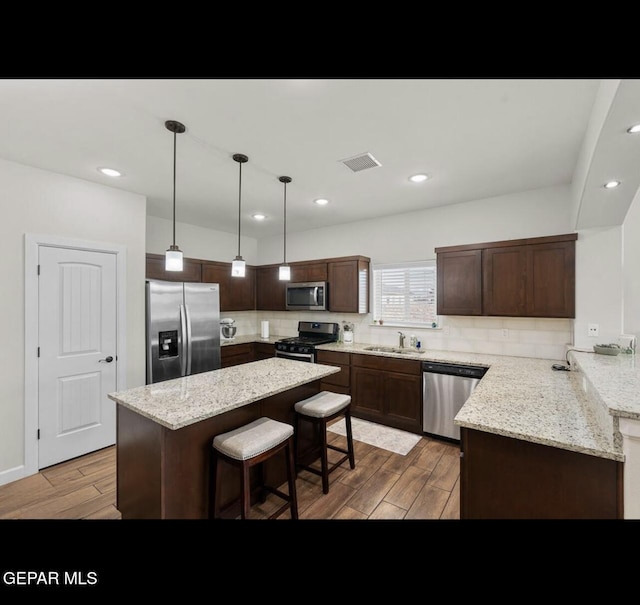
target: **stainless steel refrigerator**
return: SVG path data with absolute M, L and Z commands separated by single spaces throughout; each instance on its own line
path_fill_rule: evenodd
M 174 282 L 158 280 L 146 280 L 146 384 L 156 383 L 166 380 L 213 370 L 220 369 L 219 284 L 186 282 Z

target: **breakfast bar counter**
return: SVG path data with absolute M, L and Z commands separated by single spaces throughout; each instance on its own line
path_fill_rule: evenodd
M 320 391 L 320 379 L 341 370 L 332 366 L 273 358 L 148 385 L 110 394 L 109 398 L 117 403 L 117 507 L 124 519 L 188 519 L 207 518 L 209 510 L 209 475 L 211 444 L 214 436 L 232 430 L 263 416 L 294 424 L 294 403 Z M 239 480 L 234 469 L 224 468 L 223 472 L 221 502 L 232 505 L 239 493 Z M 278 460 L 266 462 L 265 475 L 273 483 L 284 482 L 284 463 Z

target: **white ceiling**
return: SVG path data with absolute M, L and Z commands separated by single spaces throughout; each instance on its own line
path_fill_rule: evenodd
M 237 233 L 238 165 L 230 157 L 235 153 L 245 153 L 250 159 L 243 167 L 243 235 L 259 238 L 282 233 L 282 185 L 276 177 L 286 174 L 294 179 L 287 189 L 287 230 L 298 231 L 549 186 L 570 184 L 599 83 L 598 79 L 444 79 L 198 79 L 12 80 L 0 80 L 0 154 L 2 158 L 147 195 L 149 214 L 171 219 L 173 135 L 163 127 L 166 119 L 179 120 L 188 128 L 177 140 L 177 220 L 233 233 Z M 338 161 L 365 152 L 371 152 L 383 166 L 355 173 Z M 97 173 L 99 166 L 114 167 L 125 174 L 117 180 Z M 408 175 L 425 171 L 433 177 L 421 185 L 408 182 Z M 258 223 L 249 218 L 257 210 L 268 214 L 268 220 Z M 320 196 L 332 202 L 322 208 L 311 202 Z

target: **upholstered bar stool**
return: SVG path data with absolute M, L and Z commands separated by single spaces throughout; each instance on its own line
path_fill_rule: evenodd
M 306 399 L 298 402 L 294 406 L 296 413 L 296 434 L 300 436 L 300 422 L 304 421 L 312 423 L 317 431 L 320 442 L 319 449 L 321 464 L 320 470 L 309 465 L 301 464 L 300 439 L 296 440 L 296 466 L 322 477 L 323 494 L 327 494 L 329 490 L 329 474 L 337 468 L 348 459 L 351 469 L 355 469 L 355 461 L 350 411 L 351 396 L 327 391 L 322 391 Z M 347 436 L 347 450 L 327 443 L 327 424 L 340 416 L 344 416 Z M 328 448 L 346 455 L 329 467 L 328 461 Z
M 211 515 L 214 519 L 219 516 L 220 465 L 223 461 L 241 469 L 241 519 L 247 519 L 251 505 L 250 468 L 260 464 L 260 486 L 263 493 L 266 491 L 274 494 L 285 500 L 284 504 L 268 518 L 275 518 L 288 508 L 291 508 L 291 519 L 298 519 L 297 501 L 295 481 L 296 475 L 293 454 L 294 447 L 293 426 L 266 417 L 262 417 L 237 429 L 216 436 L 213 440 L 212 480 L 213 488 L 211 507 Z M 273 487 L 265 485 L 262 463 L 283 450 L 285 454 L 289 495 Z

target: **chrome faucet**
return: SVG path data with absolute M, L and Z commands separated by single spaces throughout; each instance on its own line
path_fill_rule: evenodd
M 399 338 L 399 348 L 404 348 L 405 335 L 403 332 L 399 331 L 398 330 Z

